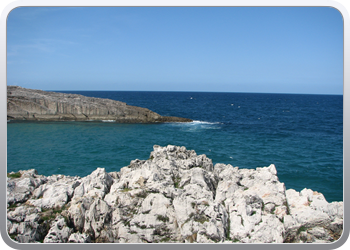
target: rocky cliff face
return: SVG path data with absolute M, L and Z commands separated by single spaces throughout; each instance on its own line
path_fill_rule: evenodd
M 27 89 L 16 86 L 7 86 L 7 118 L 17 120 L 55 121 L 68 120 L 82 121 L 89 120 L 110 120 L 122 123 L 145 123 L 168 122 L 191 122 L 192 120 L 184 118 L 162 116 L 145 108 L 130 106 L 125 103 L 108 99 L 95 98 L 72 94 L 68 94 L 53 92 L 49 92 L 38 90 Z
M 284 184 L 279 182 L 275 166 L 252 169 L 240 169 L 231 165 L 219 164 L 213 166 L 212 161 L 204 155 L 198 155 L 192 150 L 170 145 L 166 147 L 155 146 L 148 160 L 132 160 L 129 166 L 123 168 L 118 172 L 107 173 L 105 169 L 99 168 L 84 178 L 59 175 L 47 176 L 38 175 L 35 170 L 22 171 L 9 174 L 7 181 L 7 226 L 10 237 L 19 242 L 69 243 L 104 242 L 127 243 L 188 243 L 192 242 L 207 243 L 292 243 L 311 242 L 322 243 L 335 241 L 341 236 L 343 225 L 343 202 L 328 203 L 322 194 L 308 189 L 297 192 L 291 189 L 286 190 Z

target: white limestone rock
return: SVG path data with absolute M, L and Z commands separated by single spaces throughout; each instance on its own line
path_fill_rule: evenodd
M 64 217 L 60 216 L 58 216 L 54 221 L 49 231 L 44 240 L 44 243 L 64 243 L 68 242 L 69 237 L 72 232 L 72 229 L 68 227 L 67 226 Z
M 92 203 L 93 203 L 93 199 L 90 197 L 80 197 L 78 198 L 74 198 L 70 203 L 70 205 L 68 209 L 69 218 L 70 218 L 73 224 L 73 226 L 75 230 L 80 232 L 84 229 L 85 219 L 85 212 L 89 210 Z
M 341 236 L 343 227 L 343 202 L 328 203 L 322 194 L 306 188 L 300 192 L 291 189 L 286 190 L 284 184 L 279 182 L 275 165 L 254 169 L 240 169 L 231 165 L 219 164 L 213 166 L 212 161 L 204 155 L 197 155 L 195 151 L 172 145 L 165 147 L 155 146 L 148 160 L 134 160 L 117 172 L 108 173 L 102 168 L 98 168 L 89 175 L 83 178 L 55 175 L 47 177 L 37 175 L 35 170 L 23 171 L 20 178 L 8 178 L 8 202 L 7 225 L 8 232 L 19 242 L 36 242 L 44 239 L 44 242 L 70 242 L 85 243 L 89 242 L 150 243 L 176 242 L 187 243 L 234 243 L 239 242 L 250 243 L 315 242 L 322 243 L 335 241 Z M 50 230 L 46 229 L 51 222 Z
M 100 199 L 96 199 L 85 213 L 85 217 L 84 230 L 86 232 L 91 232 L 93 236 L 93 238 L 98 238 L 100 235 L 101 230 L 105 227 L 105 225 L 109 223 L 111 219 L 111 210 L 107 203 L 104 201 Z
M 77 198 L 85 196 L 95 196 L 100 198 L 104 198 L 105 194 L 109 192 L 110 188 L 113 183 L 113 178 L 106 172 L 104 168 L 98 168 L 89 175 L 81 179 L 81 181 L 80 185 L 76 188 L 75 189 L 73 198 Z
M 69 236 L 68 243 L 91 243 L 91 241 L 90 236 L 84 233 L 83 234 L 81 233 L 73 233 Z
M 50 208 L 61 207 L 65 205 L 70 200 L 73 195 L 75 188 L 80 185 L 80 179 L 81 178 L 77 177 L 56 176 L 55 181 L 49 179 L 48 183 L 43 184 L 33 191 L 32 199 L 28 200 L 28 204 L 38 207 L 46 208 Z
M 21 171 L 19 171 L 20 175 L 22 175 L 18 178 L 7 178 L 7 200 L 8 206 L 15 203 L 22 203 L 26 201 L 31 197 L 33 190 L 41 185 L 47 181 L 47 178 L 43 176 L 38 175 L 36 170 L 32 169 L 31 170 Z M 15 173 L 11 172 L 10 175 Z

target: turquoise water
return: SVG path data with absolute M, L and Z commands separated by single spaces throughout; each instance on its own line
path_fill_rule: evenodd
M 162 115 L 179 116 L 194 119 L 194 123 L 136 124 L 121 124 L 110 122 L 20 122 L 10 121 L 7 126 L 8 144 L 7 153 L 7 172 L 34 168 L 44 175 L 58 174 L 86 176 L 98 167 L 104 167 L 108 171 L 119 171 L 120 167 L 127 166 L 133 159 L 148 159 L 154 145 L 165 146 L 169 144 L 183 146 L 189 149 L 193 149 L 199 154 L 205 154 L 216 163 L 228 163 L 241 168 L 255 168 L 275 164 L 280 181 L 285 183 L 287 189 L 292 188 L 299 191 L 306 187 L 323 193 L 328 201 L 336 201 L 343 200 L 343 96 L 221 93 L 167 92 L 92 92 L 73 92 L 91 96 L 108 98 L 123 101 L 129 104 L 148 108 Z

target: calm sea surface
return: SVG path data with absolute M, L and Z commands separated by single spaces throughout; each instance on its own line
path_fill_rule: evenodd
M 176 145 L 195 150 L 199 154 L 205 154 L 216 163 L 223 163 L 244 168 L 252 168 L 276 165 L 280 181 L 285 183 L 287 189 L 292 188 L 300 191 L 305 187 L 322 192 L 328 201 L 343 201 L 343 96 L 329 95 L 260 94 L 242 93 L 153 92 L 85 91 L 69 91 L 87 96 L 113 99 L 125 102 L 130 105 L 145 107 L 162 115 L 184 117 L 194 119 L 193 123 L 139 124 L 120 124 L 109 122 L 20 122 L 10 121 L 7 125 L 7 172 L 36 168 L 39 174 L 48 175 L 57 174 L 86 176 L 98 167 L 102 167 L 109 171 L 118 171 L 122 167 L 129 165 L 130 161 L 136 159 L 148 159 L 154 145 Z

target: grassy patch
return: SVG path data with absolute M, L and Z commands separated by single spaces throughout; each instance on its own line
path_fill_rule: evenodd
M 169 237 L 165 237 L 161 239 L 160 242 L 168 242 L 172 239 Z
M 65 205 L 61 206 L 63 207 L 57 207 L 53 209 L 53 211 L 56 215 L 58 213 L 62 213 L 62 211 L 66 209 Z
M 18 204 L 14 203 L 8 206 L 10 207 L 6 208 L 12 211 L 16 209 L 15 208 L 18 206 L 16 205 Z
M 286 205 L 287 211 L 286 210 L 288 216 L 290 214 L 289 207 L 289 206 L 286 200 L 285 202 L 284 200 L 283 204 L 285 207 Z
M 57 214 L 61 214 L 66 208 L 65 205 L 61 207 L 56 207 L 52 209 L 47 209 L 43 208 L 42 211 L 40 219 L 41 223 L 45 221 L 51 220 L 56 218 Z M 64 216 L 63 216 L 66 222 L 67 222 L 68 219 Z
M 19 235 L 15 233 L 13 234 L 8 234 L 9 236 L 12 240 L 16 240 L 16 236 Z
M 302 227 L 299 227 L 298 231 L 297 229 L 297 234 L 301 234 L 300 233 L 307 230 L 308 229 L 304 226 L 300 226 Z
M 202 215 L 198 215 L 200 216 L 194 216 L 194 221 L 198 222 L 202 224 L 205 222 L 209 222 L 209 220 L 206 216 Z
M 225 206 L 225 201 L 222 201 L 221 203 L 225 208 L 226 204 Z
M 12 178 L 20 178 L 21 177 L 21 173 L 19 172 L 15 172 L 17 173 L 14 173 L 10 174 L 12 173 L 7 173 L 7 177 Z
M 226 238 L 228 238 L 230 240 L 231 239 L 230 236 L 230 221 L 229 217 L 227 221 L 228 225 L 227 227 Z
M 159 191 L 155 190 L 148 190 L 149 193 L 159 193 Z
M 163 221 L 164 222 L 168 222 L 169 220 L 169 218 L 167 216 L 157 215 L 157 220 Z
M 271 211 L 271 214 L 275 214 L 275 210 L 277 209 L 273 208 Z
M 144 192 L 137 193 L 136 196 L 140 198 L 146 198 L 148 194 L 146 191 L 142 191 Z
M 123 192 L 127 192 L 131 190 L 130 188 L 125 188 L 121 190 Z
M 124 225 L 130 227 L 130 220 L 124 220 L 123 223 Z
M 170 230 L 168 228 L 164 227 L 158 227 L 153 230 L 153 235 L 164 236 L 169 236 L 169 232 Z M 150 228 L 155 228 L 152 226 L 150 226 Z
M 179 188 L 179 184 L 181 180 L 181 178 L 177 177 L 172 177 L 173 183 L 174 181 L 174 186 L 175 188 Z
M 139 223 L 135 223 L 135 226 L 142 229 L 146 229 L 148 227 L 145 225 L 141 225 L 141 227 Z
M 55 218 L 54 216 L 51 215 L 53 214 L 49 215 L 41 216 L 40 220 L 41 219 L 43 221 L 45 221 Z

